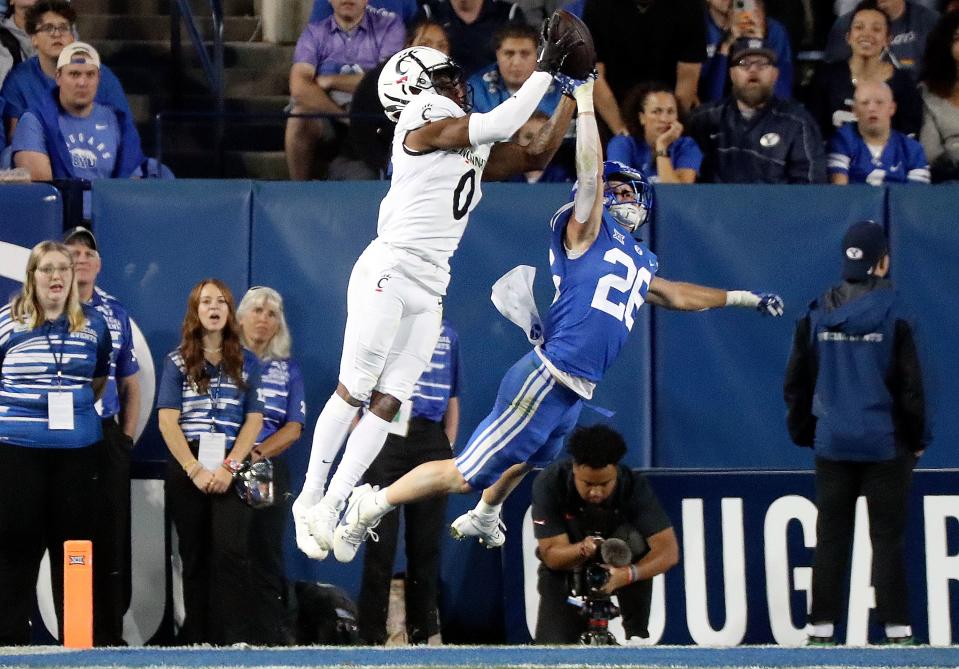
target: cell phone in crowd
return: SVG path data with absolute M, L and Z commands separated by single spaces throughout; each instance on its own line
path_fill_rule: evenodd
M 757 31 L 761 31 L 757 9 L 757 4 L 756 0 L 733 0 L 733 9 L 732 22 L 739 25 L 743 34 L 750 36 L 762 37 L 761 32 L 757 34 Z

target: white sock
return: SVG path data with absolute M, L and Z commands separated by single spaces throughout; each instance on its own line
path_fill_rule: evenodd
M 373 500 L 375 507 L 381 512 L 381 516 L 395 509 L 396 506 L 388 502 L 386 496 L 386 488 L 379 490 L 374 493 Z
M 499 517 L 502 509 L 502 503 L 500 504 L 492 505 L 488 504 L 481 498 L 474 509 L 477 515 L 489 517 L 492 516 Z
M 366 412 L 350 435 L 341 461 L 329 485 L 326 496 L 336 506 L 342 506 L 351 494 L 352 490 L 381 450 L 386 440 L 391 422 L 382 419 L 371 412 Z
M 818 637 L 832 637 L 834 633 L 834 623 L 818 623 L 816 624 L 811 624 L 811 635 Z
M 885 624 L 885 633 L 887 638 L 899 638 L 912 636 L 911 625 L 907 625 Z
M 314 490 L 322 492 L 326 485 L 331 467 L 359 408 L 350 404 L 334 393 L 327 402 L 322 411 L 314 428 L 312 448 L 303 490 Z

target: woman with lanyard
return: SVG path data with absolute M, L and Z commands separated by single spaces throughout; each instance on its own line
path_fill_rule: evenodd
M 263 407 L 260 395 L 260 370 L 257 358 L 241 347 L 231 291 L 218 279 L 206 279 L 197 284 L 189 295 L 180 346 L 166 357 L 158 393 L 158 419 L 160 431 L 171 454 L 166 475 L 166 502 L 178 534 L 183 573 L 183 593 L 185 618 L 177 639 L 182 643 L 230 644 L 250 640 L 249 607 L 246 587 L 250 582 L 249 533 L 253 512 L 231 489 L 233 476 L 248 455 L 261 428 Z
M 290 514 L 288 499 L 290 495 L 288 466 L 282 454 L 300 438 L 305 421 L 304 383 L 299 365 L 290 358 L 291 338 L 285 317 L 282 296 L 272 288 L 257 286 L 250 289 L 242 299 L 237 311 L 241 340 L 262 362 L 261 388 L 264 402 L 263 425 L 252 453 L 253 462 L 268 458 L 272 461 L 274 476 L 274 504 L 255 512 L 251 534 L 251 553 L 253 564 L 253 587 L 258 604 L 254 642 L 282 646 L 293 642 L 292 629 L 281 624 L 286 608 L 285 596 L 286 585 L 283 555 L 284 533 Z
M 96 463 L 91 445 L 102 439 L 101 423 L 93 405 L 106 386 L 112 348 L 108 327 L 96 310 L 79 302 L 70 251 L 59 243 L 45 240 L 32 249 L 22 290 L 0 312 L 0 470 L 5 478 L 0 490 L 0 646 L 31 643 L 30 620 L 34 607 L 37 575 L 45 547 L 50 551 L 52 585 L 58 620 L 62 620 L 63 542 L 68 539 L 92 539 L 91 514 L 96 493 Z

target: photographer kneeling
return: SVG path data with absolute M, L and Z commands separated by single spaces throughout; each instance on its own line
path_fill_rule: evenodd
M 618 463 L 627 451 L 622 435 L 606 426 L 577 427 L 566 446 L 572 457 L 552 464 L 540 473 L 534 483 L 532 516 L 541 564 L 538 571 L 539 608 L 535 640 L 536 644 L 603 643 L 605 621 L 618 614 L 608 597 L 615 593 L 622 611 L 627 640 L 647 638 L 653 578 L 677 564 L 679 556 L 678 542 L 669 520 L 645 477 Z M 571 594 L 582 595 L 584 606 L 580 608 L 566 601 Z

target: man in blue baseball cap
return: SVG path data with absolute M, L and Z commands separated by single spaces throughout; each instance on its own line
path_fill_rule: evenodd
M 931 439 L 914 322 L 889 279 L 890 261 L 888 241 L 882 226 L 870 220 L 851 224 L 842 240 L 842 281 L 813 301 L 797 325 L 784 388 L 789 432 L 795 444 L 814 448 L 816 466 L 817 544 L 813 569 L 812 596 L 808 633 L 809 645 L 835 645 L 834 632 L 843 610 L 843 584 L 849 573 L 849 560 L 858 496 L 866 497 L 873 553 L 872 580 L 876 591 L 876 615 L 883 624 L 889 644 L 913 644 L 909 615 L 903 544 L 912 469 Z

